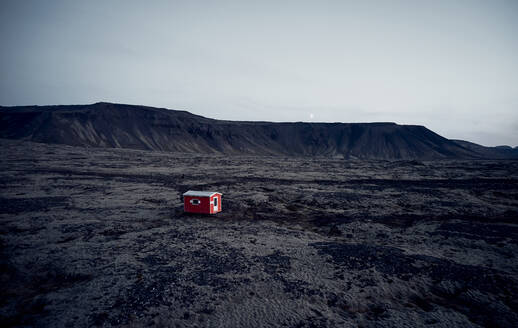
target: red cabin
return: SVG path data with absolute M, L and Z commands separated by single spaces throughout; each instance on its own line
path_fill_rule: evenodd
M 185 212 L 195 213 L 210 214 L 214 214 L 220 212 L 222 207 L 221 200 L 222 194 L 218 192 L 204 191 L 188 191 L 183 194 L 184 202 L 184 208 Z

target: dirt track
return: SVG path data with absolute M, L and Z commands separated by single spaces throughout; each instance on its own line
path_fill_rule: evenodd
M 248 327 L 423 326 L 431 327 L 472 326 L 516 327 L 518 322 L 518 161 L 451 161 L 429 162 L 407 161 L 346 161 L 342 159 L 202 156 L 141 151 L 89 149 L 0 140 L 3 155 L 0 161 L 0 320 L 10 326 L 148 326 Z M 195 216 L 183 214 L 181 194 L 190 189 L 217 190 L 223 193 L 223 212 L 215 216 Z

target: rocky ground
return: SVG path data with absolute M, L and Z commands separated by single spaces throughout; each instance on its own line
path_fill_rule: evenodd
M 0 321 L 6 326 L 85 327 L 89 326 L 228 327 L 455 327 L 517 327 L 518 319 L 518 161 L 353 161 L 325 158 L 230 157 L 123 150 L 77 148 L 0 139 Z M 186 215 L 183 211 L 181 194 L 188 190 L 216 190 L 223 193 L 223 212 L 213 216 Z

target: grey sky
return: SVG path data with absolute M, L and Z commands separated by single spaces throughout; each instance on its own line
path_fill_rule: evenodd
M 242 120 L 352 122 L 391 121 L 403 124 L 422 124 L 448 138 L 459 138 L 487 145 L 518 145 L 518 1 L 206 1 L 0 1 L 0 105 L 47 104 L 73 104 L 106 101 L 183 109 L 212 118 Z

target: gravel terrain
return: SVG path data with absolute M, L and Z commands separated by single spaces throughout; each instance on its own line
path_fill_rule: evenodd
M 518 161 L 489 160 L 445 161 L 367 161 L 321 158 L 198 155 L 117 149 L 96 149 L 42 144 L 0 139 L 0 320 L 3 326 L 30 327 L 374 327 L 518 327 Z M 214 216 L 184 214 L 181 194 L 189 189 L 222 191 L 222 212 Z

